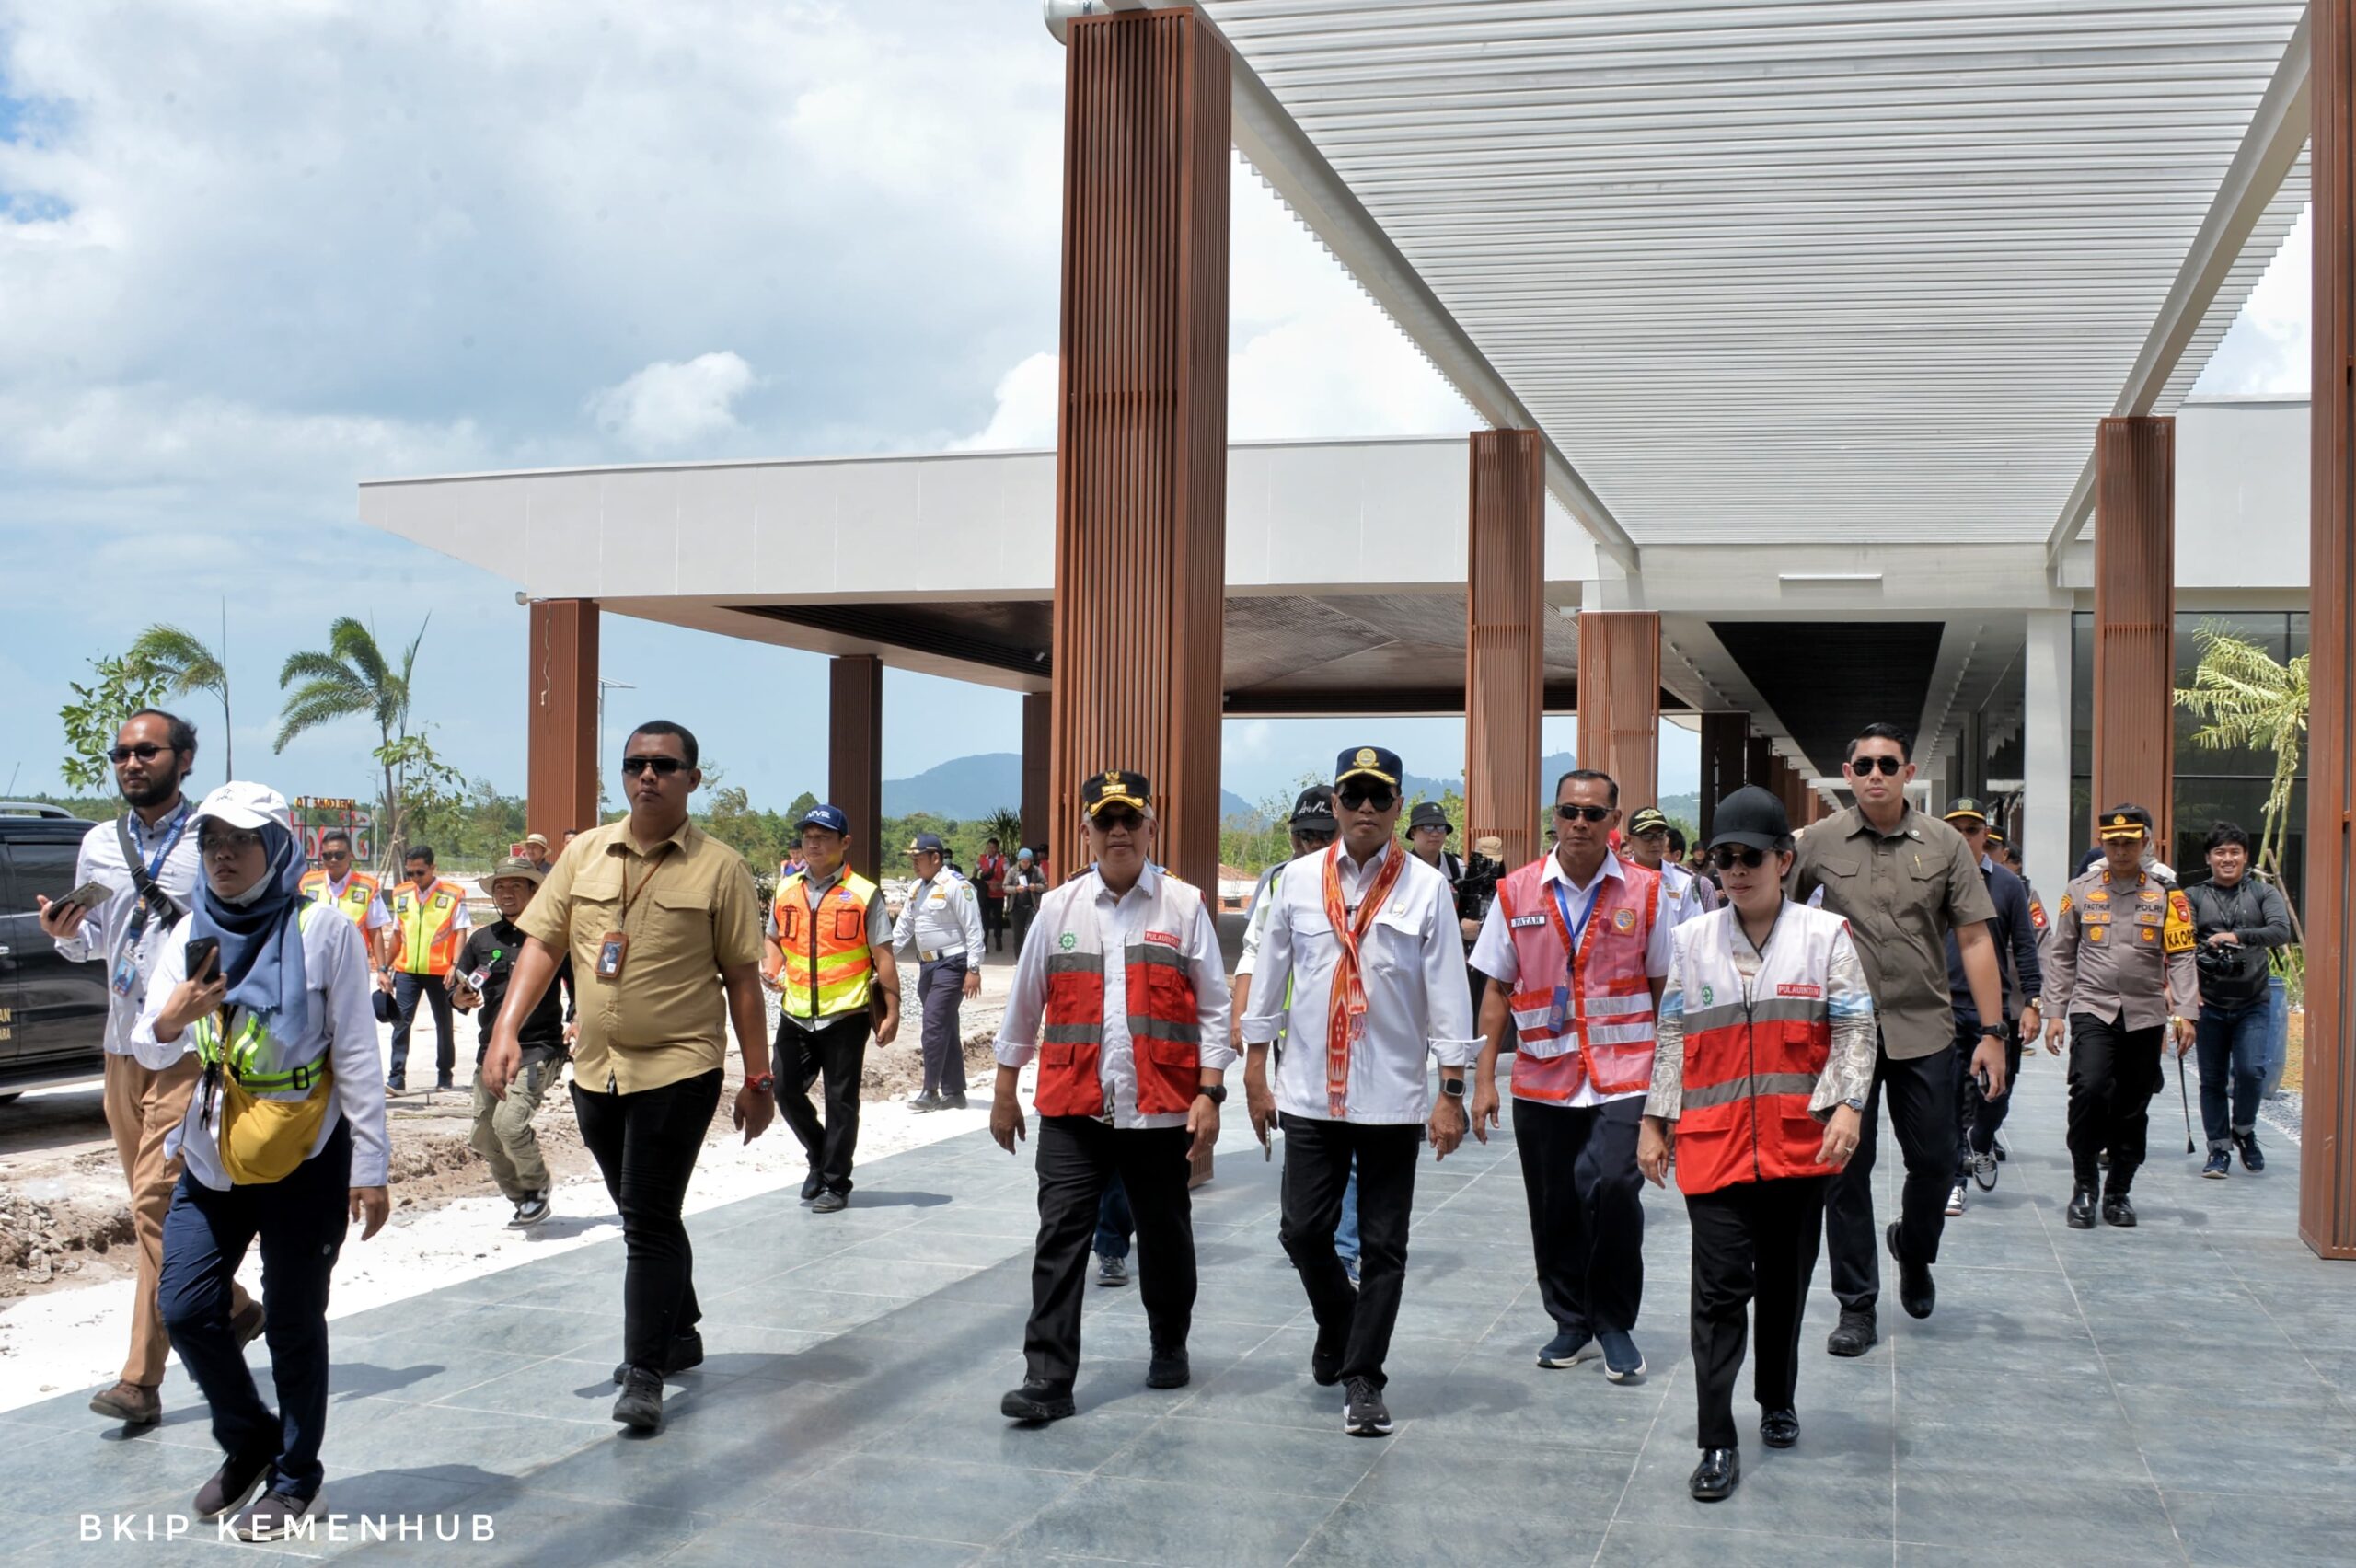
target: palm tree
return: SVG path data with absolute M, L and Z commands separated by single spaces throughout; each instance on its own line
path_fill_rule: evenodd
M 169 684 L 167 688 L 175 697 L 205 690 L 217 696 L 224 709 L 225 778 L 235 778 L 230 685 L 225 662 L 192 633 L 173 625 L 159 623 L 149 627 L 133 645 L 127 657 L 144 665 Z
M 376 722 L 382 742 L 375 755 L 383 768 L 383 834 L 379 861 L 390 856 L 400 822 L 394 761 L 408 739 L 411 671 L 425 632 L 424 624 L 401 657 L 398 671 L 387 661 L 370 628 L 350 617 L 339 617 L 331 623 L 329 650 L 291 653 L 281 671 L 282 690 L 299 679 L 302 683 L 284 700 L 274 751 L 282 752 L 298 734 L 337 719 L 363 714 Z
M 2289 808 L 2307 722 L 2310 689 L 2308 655 L 2280 663 L 2261 648 L 2213 623 L 2201 626 L 2195 633 L 2201 652 L 2192 686 L 2177 690 L 2177 701 L 2207 723 L 2190 737 L 2201 748 L 2272 750 L 2277 764 L 2265 805 L 2258 858 L 2258 869 L 2278 882 L 2290 824 Z
M 1003 849 L 1011 857 L 1012 849 L 1022 847 L 1023 822 L 1020 813 L 1006 807 L 999 807 L 983 820 L 986 836 L 998 837 Z

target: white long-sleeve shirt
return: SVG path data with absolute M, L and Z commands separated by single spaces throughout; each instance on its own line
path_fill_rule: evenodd
M 1099 1067 L 1115 1128 L 1184 1126 L 1186 1113 L 1138 1113 L 1134 1044 L 1127 1026 L 1126 951 L 1129 941 L 1138 938 L 1158 904 L 1162 874 L 1149 864 L 1127 893 L 1116 896 L 1093 872 L 1081 873 L 1093 889 L 1075 909 L 1091 909 L 1099 926 L 1105 996 Z M 1230 999 L 1216 926 L 1207 907 L 1197 900 L 1194 922 L 1181 935 L 1180 950 L 1194 986 L 1201 1032 L 1199 1066 L 1222 1071 L 1236 1060 L 1229 1042 Z M 1000 1065 L 1020 1069 L 1034 1058 L 1045 1004 L 1048 959 L 1057 949 L 1056 934 L 1039 927 L 1022 949 L 994 1053 Z
M 102 1045 L 109 1055 L 133 1055 L 131 1041 L 168 932 L 153 917 L 138 917 L 141 908 L 114 821 L 93 826 L 85 836 L 77 858 L 75 886 L 98 881 L 112 891 L 101 908 L 88 912 L 77 931 L 53 943 L 61 958 L 73 963 L 102 959 L 108 968 L 109 1008 Z M 192 905 L 201 870 L 192 803 L 185 802 L 151 829 L 134 811 L 128 815 L 134 848 L 145 864 L 170 845 L 154 876 L 156 882 L 184 910 Z
M 1467 1065 L 1478 1055 L 1453 892 L 1440 872 L 1409 854 L 1402 876 L 1360 943 L 1361 975 L 1369 1002 L 1362 1036 L 1352 1047 L 1344 1120 L 1359 1125 L 1422 1123 L 1432 1108 L 1428 1061 L 1435 1055 L 1442 1066 Z M 1342 949 L 1323 905 L 1323 849 L 1283 866 L 1263 899 L 1269 905 L 1242 1032 L 1246 1044 L 1269 1044 L 1282 1032 L 1288 1038 L 1273 1078 L 1279 1110 L 1307 1119 L 1334 1120 L 1326 1083 L 1326 1038 L 1334 974 Z M 1389 844 L 1363 865 L 1340 853 L 1339 875 L 1345 908 L 1355 911 L 1388 855 L 1406 853 Z
M 892 939 L 895 950 L 913 945 L 919 953 L 961 950 L 968 956 L 970 966 L 979 967 L 984 941 L 978 898 L 971 882 L 945 869 L 911 888 L 895 924 Z
M 323 1149 L 341 1116 L 352 1126 L 351 1187 L 385 1186 L 389 1179 L 384 1076 L 371 997 L 373 989 L 364 939 L 352 921 L 331 912 L 304 921 L 301 931 L 309 1001 L 304 1036 L 287 1043 L 298 1048 L 326 1043 L 333 1076 L 333 1101 L 306 1159 Z M 195 1045 L 193 1027 L 167 1043 L 156 1037 L 156 1018 L 186 975 L 185 950 L 193 917 L 182 920 L 164 945 L 131 1042 L 134 1055 L 150 1068 L 167 1067 Z M 179 1127 L 167 1136 L 165 1157 L 182 1156 L 188 1174 L 208 1187 L 225 1192 L 232 1185 L 219 1159 L 219 1089 L 208 1095 L 200 1086 Z

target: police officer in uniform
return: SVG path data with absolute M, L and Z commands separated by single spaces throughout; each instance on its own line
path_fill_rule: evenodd
M 918 833 L 907 850 L 918 881 L 908 893 L 891 939 L 895 951 L 914 944 L 920 962 L 918 990 L 922 1013 L 923 1088 L 911 1105 L 912 1110 L 964 1109 L 966 1083 L 959 1019 L 962 998 L 978 996 L 984 940 L 978 895 L 967 879 L 945 864 L 945 848 L 938 835 Z
M 1002 1397 L 1001 1413 L 1028 1424 L 1073 1415 L 1086 1265 L 1105 1191 L 1116 1180 L 1126 1192 L 1137 1234 L 1140 1294 L 1151 1337 L 1148 1387 L 1175 1389 L 1191 1378 L 1186 1345 L 1197 1282 L 1187 1182 L 1193 1159 L 1217 1144 L 1225 1067 L 1235 1058 L 1229 1036 L 1230 997 L 1216 927 L 1201 892 L 1153 865 L 1154 813 L 1145 776 L 1116 768 L 1093 775 L 1080 787 L 1090 867 L 1045 896 L 1034 936 L 1022 946 L 999 1038 L 990 1134 L 1011 1154 L 1027 1133 L 1019 1102 L 1019 1073 L 1036 1056 L 1038 1228 L 1022 1386 Z
M 2044 975 L 2048 1051 L 2057 1055 L 2069 1040 L 2067 1129 L 2075 1181 L 2066 1221 L 2073 1229 L 2094 1228 L 2101 1156 L 2108 1155 L 2108 1179 L 2099 1194 L 2102 1220 L 2119 1228 L 2137 1224 L 2129 1192 L 2145 1153 L 2149 1100 L 2164 1082 L 2163 1041 L 2171 1035 L 2179 1056 L 2191 1046 L 2198 1009 L 2194 918 L 2184 894 L 2167 889 L 2142 864 L 2153 821 L 2142 806 L 2123 803 L 2104 813 L 2099 823 L 2103 860 L 2070 882 L 2056 915 Z

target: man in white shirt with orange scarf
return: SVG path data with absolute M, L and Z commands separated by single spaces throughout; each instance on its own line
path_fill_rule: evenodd
M 1453 893 L 1443 875 L 1394 841 L 1403 769 L 1395 753 L 1369 745 L 1343 751 L 1335 767 L 1341 840 L 1285 865 L 1265 895 L 1272 901 L 1241 1033 L 1249 1052 L 1245 1090 L 1254 1130 L 1265 1143 L 1275 1124 L 1288 1136 L 1281 1231 L 1319 1323 L 1311 1371 L 1320 1386 L 1345 1386 L 1345 1431 L 1377 1437 L 1391 1432 L 1383 1366 L 1401 1302 L 1416 1161 L 1427 1135 L 1438 1159 L 1456 1149 L 1467 1130 L 1463 1071 L 1476 1050 Z M 1359 1181 L 1360 1277 L 1355 1292 L 1334 1250 L 1334 1231 L 1355 1157 Z M 1286 1040 L 1271 1092 L 1268 1055 L 1280 1032 Z M 1427 1062 L 1438 1056 L 1442 1094 L 1434 1101 Z

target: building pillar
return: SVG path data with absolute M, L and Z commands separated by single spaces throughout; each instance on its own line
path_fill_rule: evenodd
M 1542 636 L 1544 559 L 1543 451 L 1539 432 L 1524 429 L 1479 432 L 1471 437 L 1466 686 L 1467 797 L 1462 843 L 1493 834 L 1504 840 L 1503 863 L 1518 867 L 1539 857 L 1541 736 L 1543 698 Z
M 2020 832 L 2025 870 L 2050 909 L 2057 904 L 2079 844 L 2085 842 L 2085 824 L 2072 811 L 2072 762 L 2073 615 L 2069 609 L 2038 609 L 2027 613 L 2023 738 L 2023 804 Z
M 1705 846 L 1712 832 L 1716 802 L 1745 783 L 1745 750 L 1748 734 L 1748 715 L 1738 711 L 1706 711 L 1701 715 L 1700 747 L 1700 798 L 1697 814 L 1697 832 Z
M 1023 845 L 1031 847 L 1045 845 L 1049 837 L 1053 796 L 1050 769 L 1052 737 L 1052 698 L 1049 693 L 1028 693 L 1022 697 L 1022 712 L 1021 808 Z
M 606 759 L 599 756 L 599 605 L 594 599 L 533 600 L 528 610 L 526 831 L 543 834 L 552 846 L 561 847 L 563 832 L 595 826 L 599 821 L 599 770 Z
M 853 838 L 847 858 L 853 870 L 872 880 L 884 863 L 896 864 L 904 845 L 882 845 L 882 725 L 883 666 L 879 658 L 868 655 L 833 657 L 829 668 L 829 800 L 846 813 Z
M 1974 709 L 1963 715 L 1958 750 L 1958 794 L 1983 800 L 1987 794 L 1987 751 L 1984 715 Z
M 2313 190 L 2310 614 L 2310 681 L 2306 836 L 2302 896 L 2305 963 L 2304 1101 L 2299 1229 L 2303 1240 L 2324 1258 L 2356 1259 L 2356 998 L 2348 943 L 2356 911 L 2351 905 L 2350 812 L 2356 808 L 2356 388 L 2348 367 L 2356 363 L 2356 0 L 2319 0 L 2309 11 L 2313 30 L 2311 175 Z
M 1623 809 L 1657 802 L 1659 708 L 1659 618 L 1657 613 L 1588 611 L 1580 615 L 1577 664 L 1577 752 L 1581 767 L 1607 771 L 1618 783 Z
M 2175 426 L 2173 419 L 2137 417 L 2101 420 L 2096 443 L 2093 751 L 2093 813 L 2124 801 L 2142 804 L 2153 813 L 2163 859 L 2171 853 L 2174 677 L 2173 508 Z
M 1192 10 L 1121 12 L 1073 20 L 1068 40 L 1050 790 L 1052 863 L 1060 873 L 1087 861 L 1080 844 L 1080 778 L 1101 769 L 1135 768 L 1150 777 L 1159 817 L 1157 858 L 1210 894 L 1217 889 L 1222 672 L 1231 72 L 1225 48 Z
M 1764 735 L 1751 735 L 1746 743 L 1741 779 L 1745 785 L 1767 788 L 1771 782 L 1773 756 L 1771 738 Z

